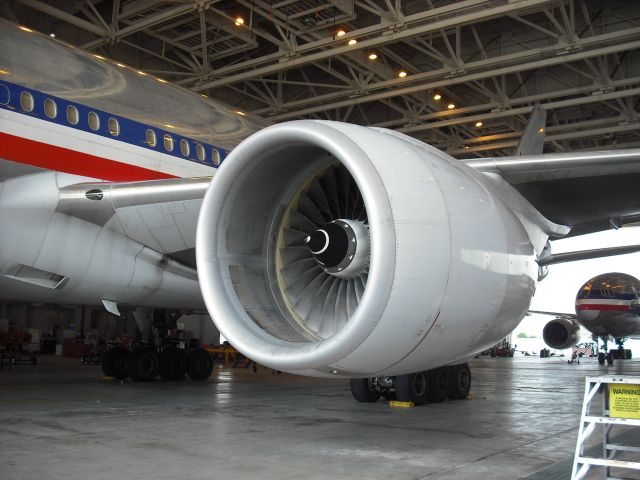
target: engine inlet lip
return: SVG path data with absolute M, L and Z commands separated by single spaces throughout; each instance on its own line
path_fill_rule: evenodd
M 308 121 L 288 122 L 269 127 L 253 135 L 233 150 L 216 175 L 203 199 L 196 236 L 196 255 L 201 289 L 206 305 L 222 334 L 244 354 L 259 363 L 284 370 L 318 369 L 338 362 L 356 349 L 371 333 L 384 312 L 393 282 L 395 267 L 395 256 L 388 253 L 396 250 L 394 225 L 385 220 L 392 216 L 387 192 L 378 172 L 363 149 L 369 129 L 335 122 Z M 274 337 L 259 327 L 244 311 L 224 269 L 225 259 L 218 256 L 218 246 L 225 242 L 225 222 L 229 221 L 231 199 L 239 195 L 239 187 L 251 172 L 253 163 L 260 159 L 266 161 L 265 152 L 282 150 L 287 145 L 305 145 L 323 149 L 341 162 L 349 171 L 362 195 L 370 224 L 370 261 L 368 282 L 359 307 L 344 327 L 334 335 L 324 340 L 304 342 L 293 342 Z

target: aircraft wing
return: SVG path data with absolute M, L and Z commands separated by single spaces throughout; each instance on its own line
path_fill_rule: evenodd
M 165 254 L 186 265 L 195 267 L 195 235 L 198 216 L 202 199 L 210 182 L 210 177 L 145 181 L 141 182 L 107 183 L 106 182 L 73 184 L 60 189 L 57 211 L 85 220 L 99 226 L 112 229 L 160 253 Z
M 550 312 L 546 311 L 528 310 L 527 315 L 534 314 L 553 316 L 557 318 L 576 319 L 577 315 L 573 313 Z
M 572 227 L 568 237 L 619 227 L 640 221 L 640 195 L 636 194 L 640 179 L 640 149 L 590 152 L 533 155 L 463 160 L 469 166 L 488 175 L 498 175 L 514 187 L 537 209 L 548 219 L 555 223 Z M 201 177 L 134 182 L 98 183 L 80 183 L 61 188 L 57 210 L 101 226 L 113 229 L 140 243 L 190 266 L 195 266 L 194 252 L 196 224 L 202 198 L 211 181 L 211 177 Z
M 636 193 L 640 180 L 640 149 L 597 152 L 582 152 L 464 160 L 466 164 L 487 174 L 499 175 L 513 186 L 537 209 L 548 219 L 555 223 L 572 227 L 569 237 L 623 226 L 640 221 L 640 196 Z

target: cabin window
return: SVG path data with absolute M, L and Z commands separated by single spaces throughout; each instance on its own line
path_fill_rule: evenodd
M 75 106 L 71 105 L 70 104 L 67 108 L 66 113 L 67 120 L 70 124 L 75 125 L 77 125 L 79 121 L 79 114 L 78 110 Z
M 6 85 L 0 84 L 0 104 L 4 105 L 8 105 L 10 100 L 10 93 L 9 89 Z
M 97 131 L 100 127 L 100 119 L 97 113 L 96 113 L 92 111 L 88 113 L 88 120 L 89 126 L 92 130 Z
M 218 150 L 214 148 L 213 150 L 212 148 L 212 161 L 215 166 L 219 166 L 221 162 L 220 155 L 219 151 Z
M 150 147 L 154 147 L 158 144 L 157 143 L 156 135 L 154 131 L 150 129 L 146 129 L 146 142 Z
M 169 134 L 165 134 L 163 138 L 163 142 L 165 150 L 172 152 L 174 148 L 174 143 L 173 139 Z
M 20 95 L 20 105 L 22 110 L 26 112 L 32 112 L 34 108 L 34 100 L 32 95 L 28 92 L 23 91 Z
M 180 142 L 180 150 L 182 155 L 184 156 L 188 156 L 190 152 L 190 147 L 189 142 L 185 139 L 181 139 Z
M 110 134 L 114 136 L 118 136 L 120 132 L 120 128 L 118 120 L 114 118 L 109 118 L 108 123 L 108 129 Z
M 47 98 L 44 103 L 44 110 L 47 117 L 52 119 L 56 117 L 57 115 L 57 106 L 54 100 L 49 98 Z
M 205 159 L 205 150 L 203 146 L 203 145 L 198 143 L 197 145 L 196 143 L 196 152 L 198 160 L 203 162 Z

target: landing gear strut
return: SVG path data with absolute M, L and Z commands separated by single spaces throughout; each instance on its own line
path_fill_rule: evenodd
M 463 399 L 467 397 L 471 387 L 471 374 L 468 364 L 451 365 L 430 370 L 392 377 L 380 377 L 351 379 L 351 389 L 354 399 L 360 402 L 376 402 L 381 396 L 386 399 L 396 399 L 402 402 L 411 402 L 416 405 L 421 405 L 428 402 L 436 403 L 445 401 L 447 399 Z
M 598 362 L 600 365 L 604 365 L 606 360 L 606 362 L 609 366 L 613 365 L 614 358 L 613 353 L 608 351 L 608 337 L 601 337 L 603 344 L 602 350 L 598 354 Z

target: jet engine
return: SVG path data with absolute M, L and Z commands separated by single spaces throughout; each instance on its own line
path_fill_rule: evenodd
M 543 329 L 543 340 L 550 348 L 557 349 L 567 349 L 576 345 L 580 340 L 580 327 L 578 323 L 572 319 L 562 318 L 557 318 L 547 323 Z
M 313 376 L 366 377 L 403 374 L 461 362 L 503 338 L 523 317 L 533 296 L 537 270 L 532 243 L 523 226 L 493 186 L 483 176 L 429 145 L 395 132 L 335 122 L 307 120 L 278 124 L 256 133 L 234 149 L 216 175 L 204 199 L 198 223 L 196 246 L 199 281 L 208 310 L 223 335 L 243 354 L 261 364 L 284 371 Z

